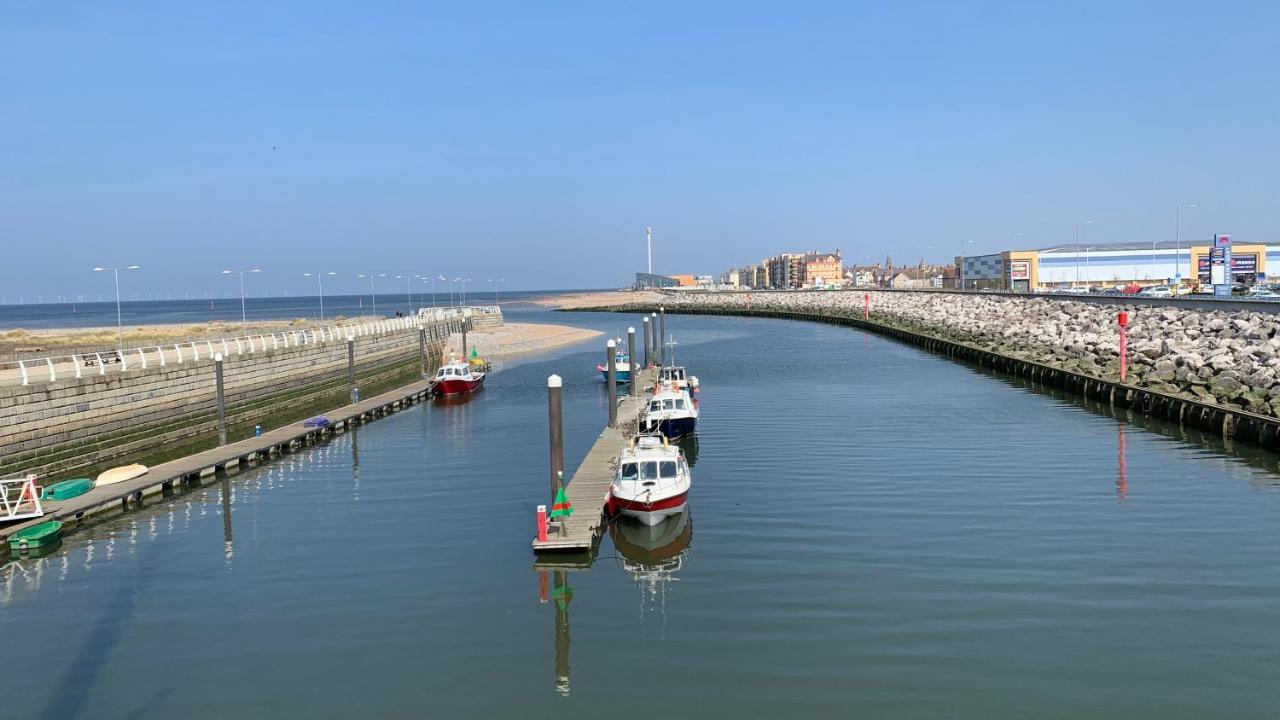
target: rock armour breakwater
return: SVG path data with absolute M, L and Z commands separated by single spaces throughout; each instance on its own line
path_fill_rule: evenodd
M 975 346 L 989 351 L 1111 381 L 1119 380 L 1117 312 L 1128 311 L 1128 385 L 1271 417 L 1280 417 L 1280 316 L 1248 311 L 1207 311 L 1168 307 L 1119 307 L 1044 297 L 1025 298 L 916 292 L 869 292 L 871 320 Z M 672 311 L 776 311 L 862 317 L 865 291 L 742 293 L 668 294 L 662 302 Z

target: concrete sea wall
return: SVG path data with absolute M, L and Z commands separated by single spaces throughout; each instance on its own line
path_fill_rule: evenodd
M 31 472 L 41 475 L 66 474 L 118 460 L 127 461 L 158 447 L 209 436 L 216 432 L 217 408 L 214 363 L 207 355 L 200 360 L 116 371 L 0 388 L 0 475 Z M 231 350 L 224 360 L 224 381 L 229 428 L 241 436 L 255 424 L 297 412 L 344 404 L 349 393 L 347 343 L 344 335 L 312 337 L 309 343 L 264 346 L 252 352 Z M 463 319 L 427 323 L 424 344 L 415 323 L 404 322 L 377 333 L 362 334 L 354 339 L 356 383 L 364 395 L 418 379 L 423 366 L 433 373 L 449 335 L 460 330 Z

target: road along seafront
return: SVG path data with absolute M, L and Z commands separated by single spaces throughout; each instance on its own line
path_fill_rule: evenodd
M 1267 446 L 1280 446 L 1280 316 L 1248 310 L 1209 311 L 1174 307 L 1119 307 L 1047 297 L 1020 297 L 921 292 L 805 291 L 662 293 L 659 301 L 627 302 L 626 293 L 603 294 L 609 305 L 575 307 L 580 310 L 651 311 L 662 305 L 668 312 L 782 317 L 845 324 L 879 332 L 943 353 L 1076 391 L 1088 396 Z M 1126 377 L 1121 381 L 1119 312 L 1126 313 Z

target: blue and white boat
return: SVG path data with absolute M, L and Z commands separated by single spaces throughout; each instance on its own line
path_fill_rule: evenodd
M 692 397 L 688 391 L 668 382 L 659 385 L 650 399 L 641 424 L 642 432 L 657 432 L 672 440 L 695 434 L 698 415 L 698 403 Z
M 620 351 L 615 358 L 615 372 L 618 383 L 629 383 L 631 380 L 631 368 L 629 355 Z M 606 383 L 608 380 L 608 367 L 604 364 L 598 364 L 597 367 Z

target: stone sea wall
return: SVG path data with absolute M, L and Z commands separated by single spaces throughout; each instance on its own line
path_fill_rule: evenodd
M 1280 416 L 1280 315 L 1247 311 L 1208 311 L 1167 307 L 1123 307 L 1043 297 L 1024 298 L 946 293 L 874 291 L 870 293 L 871 319 L 1012 356 L 1111 380 L 1119 377 L 1119 331 L 1116 314 L 1122 309 L 1129 313 L 1127 383 L 1200 401 L 1235 407 L 1263 415 Z M 862 316 L 864 300 L 863 291 L 677 294 L 669 292 L 663 303 L 670 309 L 748 309 Z

